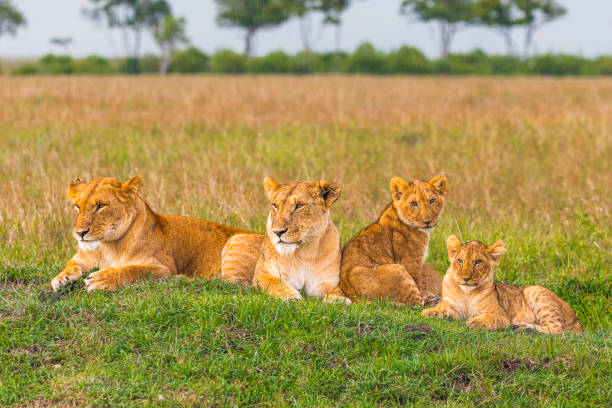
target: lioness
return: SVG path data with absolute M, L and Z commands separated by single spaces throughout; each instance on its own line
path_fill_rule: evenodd
M 89 275 L 85 282 L 88 291 L 103 289 L 112 290 L 144 277 L 163 278 L 178 274 L 194 277 L 212 278 L 220 275 L 221 251 L 228 238 L 243 231 L 232 227 L 187 217 L 155 214 L 138 194 L 142 186 L 142 177 L 136 176 L 123 183 L 113 178 L 97 178 L 88 183 L 78 179 L 71 182 L 68 189 L 68 199 L 72 203 L 75 217 L 73 235 L 78 243 L 78 251 L 67 264 L 64 270 L 51 281 L 52 288 L 57 291 L 71 283 L 96 266 L 101 269 Z
M 264 181 L 264 186 L 270 205 L 265 235 L 236 235 L 227 242 L 222 254 L 222 277 L 230 281 L 255 285 L 268 294 L 286 300 L 303 298 L 298 290 L 303 290 L 309 296 L 319 296 L 328 301 L 340 301 L 350 303 L 339 287 L 339 272 L 341 255 L 339 232 L 331 219 L 330 208 L 340 195 L 340 188 L 337 184 L 325 181 L 315 182 L 294 182 L 284 185 L 268 177 Z
M 481 327 L 494 330 L 508 327 L 512 324 L 515 329 L 534 329 L 540 332 L 554 334 L 569 330 L 581 334 L 583 330 L 572 308 L 549 289 L 536 285 L 524 288 L 502 283 L 494 282 L 494 271 L 505 249 L 500 239 L 490 246 L 477 241 L 473 241 L 462 244 L 456 236 L 452 235 L 447 240 L 448 257 L 451 264 L 443 280 L 443 288 L 442 301 L 434 307 L 422 311 L 423 316 L 451 317 L 465 319 L 468 326 Z
M 437 224 L 443 209 L 445 194 L 447 190 L 447 180 L 443 175 L 439 175 L 426 182 L 416 180 L 408 182 L 399 177 L 395 177 L 389 182 L 393 200 L 384 210 L 377 221 L 361 231 L 346 244 L 343 249 L 341 272 L 341 288 L 352 300 L 385 298 L 395 303 L 414 305 L 423 305 L 425 300 L 436 301 L 441 296 L 442 278 L 436 271 L 424 262 L 427 256 L 430 233 Z

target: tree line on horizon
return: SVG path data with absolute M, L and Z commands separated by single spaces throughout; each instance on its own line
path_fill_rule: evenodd
M 441 57 L 435 65 L 439 67 L 446 64 L 440 61 L 456 60 L 451 51 L 453 38 L 459 30 L 475 26 L 484 26 L 496 30 L 504 39 L 510 63 L 504 64 L 513 67 L 503 69 L 512 73 L 528 73 L 533 71 L 534 62 L 529 63 L 535 33 L 544 25 L 562 16 L 568 11 L 554 0 L 398 0 L 399 12 L 425 23 L 436 23 L 439 32 Z M 322 24 L 335 26 L 335 48 L 332 59 L 334 64 L 327 64 L 325 68 L 314 69 L 314 72 L 363 72 L 364 68 L 351 68 L 345 53 L 340 50 L 342 15 L 352 5 L 350 0 L 214 0 L 218 7 L 217 22 L 220 26 L 239 28 L 244 32 L 243 62 L 241 71 L 258 70 L 253 68 L 261 61 L 282 60 L 279 56 L 283 54 L 293 61 L 293 69 L 279 67 L 265 71 L 313 71 L 313 69 L 295 68 L 296 60 L 309 60 L 297 55 L 291 58 L 285 54 L 277 52 L 258 58 L 253 57 L 253 39 L 259 31 L 278 26 L 291 19 L 297 19 L 304 53 L 312 55 L 310 60 L 322 59 L 322 54 L 314 54 L 315 31 L 313 27 L 313 16 L 321 15 Z M 185 31 L 186 18 L 174 15 L 167 0 L 88 0 L 91 5 L 82 11 L 84 16 L 98 24 L 120 31 L 126 57 L 123 69 L 128 72 L 140 72 L 142 34 L 151 34 L 160 48 L 158 68 L 160 73 L 166 74 L 174 63 L 176 68 L 177 53 L 185 52 L 179 47 L 190 44 Z M 0 0 L 0 34 L 15 34 L 18 28 L 26 23 L 25 17 L 11 4 L 11 0 Z M 378 69 L 370 67 L 365 72 L 413 73 L 415 69 L 391 69 L 383 60 L 379 51 L 374 50 L 372 60 L 379 59 L 382 65 Z M 512 34 L 515 28 L 523 28 L 525 32 L 523 50 L 519 53 Z M 51 43 L 68 48 L 71 38 L 52 38 Z M 231 55 L 235 61 L 241 60 L 236 53 L 223 49 L 220 55 Z M 435 73 L 441 70 L 430 64 L 427 72 Z M 358 49 L 352 57 L 357 59 L 363 52 Z M 495 73 L 497 69 L 489 67 L 488 71 Z M 564 56 L 564 65 L 571 56 Z M 466 57 L 464 62 L 475 59 Z M 25 70 L 34 72 L 31 66 Z M 458 71 L 449 67 L 446 71 Z M 580 57 L 574 57 L 576 64 Z

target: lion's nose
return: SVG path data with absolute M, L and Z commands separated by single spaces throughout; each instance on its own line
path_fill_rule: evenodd
M 90 228 L 89 228 L 85 230 L 76 231 L 77 235 L 78 235 L 83 239 L 86 234 L 90 231 Z
M 287 233 L 288 228 L 286 228 L 282 230 L 273 230 L 274 234 L 276 234 L 278 237 L 279 239 L 286 231 Z
M 429 224 L 433 221 L 431 220 L 423 220 L 424 223 L 428 226 L 429 226 Z
M 470 277 L 464 278 L 463 278 L 466 284 L 472 277 L 471 278 L 471 275 Z

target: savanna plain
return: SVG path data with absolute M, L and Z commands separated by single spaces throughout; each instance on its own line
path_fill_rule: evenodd
M 0 77 L 0 406 L 379 406 L 609 406 L 612 396 L 612 273 L 612 79 L 481 78 L 321 76 L 295 77 L 255 76 L 233 77 L 200 76 L 196 77 Z M 313 299 L 288 303 L 220 281 L 170 279 L 164 282 L 145 281 L 117 291 L 87 293 L 81 280 L 68 290 L 53 294 L 49 283 L 77 248 L 70 234 L 73 216 L 64 195 L 70 179 L 109 176 L 125 179 L 139 173 L 146 182 L 142 194 L 155 211 L 197 217 L 262 232 L 268 208 L 261 182 L 266 175 L 282 181 L 328 179 L 342 185 L 342 196 L 331 210 L 344 242 L 375 219 L 390 200 L 388 181 L 394 175 L 427 180 L 439 172 L 447 175 L 450 187 L 442 220 L 431 236 L 428 262 L 442 274 L 448 266 L 444 241 L 448 235 L 489 243 L 502 238 L 508 250 L 497 270 L 497 280 L 520 285 L 544 284 L 572 305 L 585 330 L 584 335 L 551 335 L 470 329 L 462 322 L 420 317 L 421 308 L 401 307 L 384 302 L 346 306 Z

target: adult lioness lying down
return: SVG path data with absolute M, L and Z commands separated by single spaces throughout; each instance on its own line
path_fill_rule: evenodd
M 73 235 L 78 243 L 78 251 L 67 264 L 64 270 L 52 280 L 51 285 L 56 292 L 96 267 L 101 269 L 89 275 L 85 282 L 88 291 L 102 289 L 112 290 L 141 278 L 150 277 L 158 279 L 180 274 L 190 277 L 216 277 L 220 275 L 221 251 L 227 240 L 233 235 L 244 231 L 231 227 L 201 220 L 179 216 L 155 214 L 138 194 L 142 186 L 142 177 L 136 176 L 123 183 L 113 178 L 98 178 L 87 183 L 78 179 L 71 182 L 68 189 L 68 199 L 72 203 L 75 216 Z
M 341 253 L 339 233 L 331 218 L 330 207 L 340 196 L 340 188 L 337 184 L 324 181 L 316 182 L 294 182 L 287 184 L 282 184 L 268 177 L 264 181 L 264 186 L 270 205 L 265 234 L 239 234 L 230 239 L 223 250 L 222 261 L 222 277 L 235 283 L 253 284 L 268 294 L 285 300 L 302 298 L 299 290 L 303 290 L 307 296 L 320 296 L 326 301 L 339 301 L 350 303 L 339 287 Z

